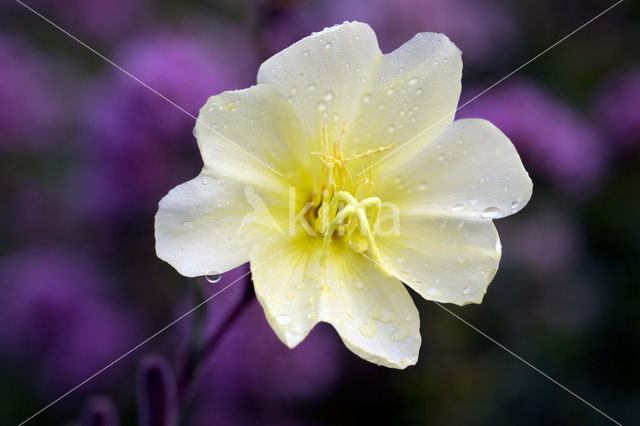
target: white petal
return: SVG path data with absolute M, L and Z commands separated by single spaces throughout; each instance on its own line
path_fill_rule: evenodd
M 351 22 L 329 28 L 305 38 L 275 55 L 263 63 L 258 72 L 258 83 L 274 85 L 288 98 L 302 121 L 305 131 L 313 145 L 309 150 L 320 150 L 322 132 L 325 127 L 333 140 L 337 138 L 345 123 L 351 124 L 355 121 L 362 98 L 376 69 L 381 64 L 382 56 L 374 31 L 366 24 Z
M 322 243 L 320 238 L 277 236 L 251 251 L 252 274 L 257 296 L 265 311 L 268 321 L 281 340 L 291 348 L 301 342 L 318 321 L 329 322 L 335 327 L 347 347 L 362 358 L 380 365 L 396 368 L 403 368 L 416 363 L 421 342 L 418 312 L 410 296 L 400 281 L 383 275 L 367 258 L 336 242 L 332 243 L 324 267 L 320 262 Z
M 385 268 L 419 293 L 426 299 L 463 305 L 470 303 L 481 303 L 487 288 L 496 273 L 501 255 L 501 248 L 498 235 L 492 222 L 457 218 L 416 216 L 414 217 L 402 217 L 400 223 L 400 235 L 377 238 L 385 263 Z
M 205 275 L 213 271 L 224 272 L 247 262 L 250 243 L 238 232 L 243 218 L 250 210 L 241 185 L 217 179 L 204 173 L 196 178 L 174 188 L 160 201 L 159 208 L 155 218 L 156 255 L 170 264 L 183 275 L 191 277 Z
M 382 65 L 372 77 L 369 92 L 362 97 L 360 114 L 352 146 L 353 152 L 360 152 L 394 144 L 391 150 L 370 159 L 363 167 L 385 157 L 384 164 L 390 167 L 411 157 L 447 128 L 453 121 L 461 89 L 462 62 L 460 50 L 443 34 L 431 33 L 420 33 L 392 52 L 384 56 Z
M 435 215 L 488 220 L 510 215 L 522 209 L 531 197 L 532 183 L 512 143 L 500 130 L 486 120 L 476 119 L 457 120 L 439 137 L 411 159 L 395 169 L 389 170 L 385 178 L 379 181 L 375 192 L 387 202 L 395 203 L 400 209 L 403 216 L 414 215 Z
M 303 136 L 299 122 L 290 105 L 277 89 L 267 86 L 254 86 L 244 90 L 225 92 L 217 96 L 211 97 L 201 109 L 196 128 L 197 139 L 204 162 L 211 172 L 219 176 L 224 176 L 255 187 L 263 188 L 286 195 L 290 182 L 304 182 L 300 174 L 305 170 L 305 159 L 309 159 L 306 150 L 301 154 Z

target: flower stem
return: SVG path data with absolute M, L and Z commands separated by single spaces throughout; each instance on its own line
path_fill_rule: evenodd
M 208 338 L 200 340 L 198 337 L 202 334 L 202 324 L 194 324 L 194 330 L 195 338 L 192 342 L 177 375 L 177 401 L 180 419 L 179 424 L 185 424 L 189 410 L 194 400 L 194 392 L 197 386 L 200 373 L 209 357 L 216 349 L 225 336 L 244 311 L 250 306 L 254 299 L 254 292 L 252 282 L 249 281 L 245 286 L 243 295 L 239 302 L 227 316 L 222 324 L 214 330 Z

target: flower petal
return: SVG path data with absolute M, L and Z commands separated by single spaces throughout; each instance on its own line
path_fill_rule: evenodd
M 196 128 L 198 143 L 205 164 L 211 172 L 219 176 L 225 176 L 240 182 L 286 195 L 290 182 L 305 182 L 309 179 L 302 179 L 299 173 L 305 173 L 306 162 L 309 158 L 308 153 L 301 154 L 303 136 L 300 124 L 290 105 L 278 90 L 272 87 L 259 85 L 243 90 L 225 92 L 217 96 L 211 97 L 201 109 Z M 290 167 L 293 163 L 300 167 Z
M 250 244 L 239 232 L 242 219 L 250 210 L 241 185 L 217 179 L 208 174 L 203 173 L 196 178 L 174 188 L 160 201 L 158 211 L 155 218 L 155 235 L 157 256 L 170 264 L 182 275 L 191 277 L 205 275 L 214 271 L 224 272 L 247 262 Z
M 401 218 L 399 235 L 376 238 L 385 262 L 384 268 L 406 283 L 426 299 L 462 305 L 481 302 L 488 286 L 496 273 L 501 255 L 501 246 L 495 227 L 491 221 L 473 220 L 458 218 L 416 216 Z
M 402 216 L 421 215 L 435 215 L 484 220 L 496 219 L 515 213 L 525 206 L 532 194 L 532 183 L 511 141 L 490 122 L 480 119 L 465 119 L 456 121 L 440 136 L 411 159 L 393 170 L 388 170 L 384 179 L 380 179 L 375 191 L 384 201 L 396 204 L 399 208 Z
M 292 348 L 303 340 L 318 321 L 329 322 L 335 327 L 347 347 L 362 358 L 380 365 L 396 368 L 404 368 L 417 362 L 421 339 L 419 332 L 419 318 L 417 310 L 405 287 L 397 280 L 383 275 L 370 260 L 337 242 L 331 243 L 325 263 L 321 262 L 322 240 L 304 235 L 297 237 L 279 235 L 252 250 L 251 255 L 252 274 L 256 293 L 271 326 L 282 341 Z
M 364 166 L 387 156 L 384 161 L 388 166 L 403 162 L 412 157 L 428 143 L 445 130 L 453 121 L 461 90 L 462 63 L 460 50 L 445 35 L 436 33 L 419 33 L 393 52 L 385 55 L 382 65 L 373 76 L 368 93 L 363 95 L 352 147 L 353 152 L 360 152 L 394 144 L 391 150 L 367 162 Z
M 275 55 L 262 64 L 258 73 L 258 83 L 274 85 L 288 98 L 301 120 L 312 145 L 309 150 L 320 151 L 323 131 L 328 131 L 330 139 L 336 140 L 343 127 L 343 123 L 351 123 L 355 120 L 363 94 L 367 91 L 370 77 L 381 63 L 382 55 L 374 32 L 366 23 L 350 22 L 331 27 L 303 39 Z

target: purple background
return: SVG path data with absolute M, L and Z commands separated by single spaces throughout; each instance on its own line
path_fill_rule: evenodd
M 183 278 L 154 255 L 153 220 L 158 201 L 170 188 L 196 175 L 202 165 L 192 133 L 194 120 L 12 0 L 0 4 L 0 378 L 0 425 L 19 423 L 197 304 L 196 286 L 212 295 L 246 271 L 246 267 L 226 274 L 218 284 Z M 459 111 L 458 117 L 484 117 L 495 123 L 514 141 L 536 185 L 530 205 L 519 215 L 498 221 L 504 252 L 501 268 L 482 305 L 451 309 L 625 425 L 637 420 L 640 403 L 640 268 L 640 60 L 636 52 L 640 36 L 640 7 L 627 1 Z M 463 103 L 600 12 L 608 5 L 596 1 L 402 0 L 191 0 L 185 1 L 117 0 L 24 1 L 194 115 L 210 95 L 251 85 L 261 61 L 309 33 L 348 19 L 371 23 L 385 52 L 393 49 L 419 31 L 444 32 L 464 51 Z M 330 326 L 318 326 L 296 350 L 288 350 L 275 338 L 255 300 L 198 370 L 192 405 L 182 413 L 187 425 L 346 425 L 350 424 L 463 425 L 606 424 L 606 419 L 430 302 L 415 299 L 421 312 L 423 344 L 418 365 L 401 372 L 376 367 L 349 353 Z M 149 342 L 34 419 L 31 424 L 131 424 L 173 414 L 173 374 L 182 364 L 198 317 L 195 313 Z M 202 319 L 205 332 L 213 333 L 242 297 L 245 279 L 209 303 Z

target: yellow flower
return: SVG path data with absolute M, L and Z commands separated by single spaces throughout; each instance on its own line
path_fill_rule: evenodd
M 528 202 L 533 186 L 510 140 L 493 125 L 481 119 L 453 120 L 461 85 L 461 52 L 442 34 L 420 33 L 390 54 L 382 55 L 371 27 L 354 21 L 329 28 L 301 40 L 261 64 L 256 86 L 211 97 L 201 110 L 195 131 L 205 167 L 198 177 L 173 189 L 160 203 L 155 225 L 157 255 L 186 276 L 199 276 L 231 269 L 250 260 L 256 294 L 276 335 L 291 348 L 299 344 L 320 320 L 332 324 L 348 348 L 368 361 L 401 369 L 416 363 L 421 342 L 418 312 L 403 282 L 427 300 L 459 304 L 480 303 L 498 267 L 502 249 L 492 220 L 515 213 Z

